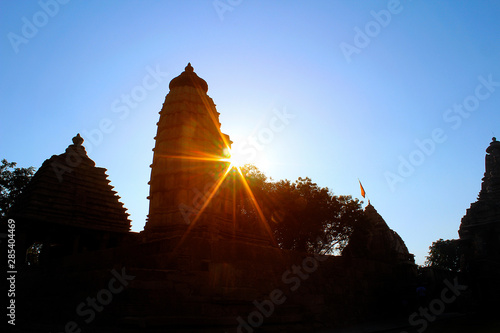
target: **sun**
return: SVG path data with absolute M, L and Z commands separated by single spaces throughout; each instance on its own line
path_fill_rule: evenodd
M 233 176 L 233 181 L 237 181 L 241 184 L 244 191 L 250 198 L 251 203 L 255 209 L 262 224 L 269 235 L 273 243 L 276 247 L 278 246 L 268 222 L 264 215 L 262 210 L 249 185 L 241 168 L 244 164 L 248 164 L 247 159 L 240 159 L 244 155 L 232 154 L 231 148 L 227 147 L 223 149 L 222 156 L 215 157 L 194 158 L 197 159 L 215 161 L 229 163 L 222 174 L 213 185 L 200 208 L 197 210 L 196 215 L 193 220 L 190 220 L 189 226 L 185 233 L 175 248 L 173 252 L 182 244 L 189 233 L 211 201 L 217 194 L 219 189 L 223 184 L 227 177 Z M 233 201 L 233 210 L 236 209 L 235 203 Z
M 245 161 L 236 155 L 232 155 L 229 160 L 231 164 L 231 166 L 238 168 L 239 168 L 243 167 L 246 163 Z
M 224 156 L 227 156 L 224 160 L 230 163 L 231 168 L 240 168 L 244 165 L 246 164 L 245 160 L 238 154 L 234 151 L 228 148 L 224 148 Z
M 245 150 L 237 149 L 224 148 L 223 157 L 219 160 L 230 163 L 230 169 L 236 168 L 237 169 L 244 169 L 245 166 L 251 165 L 257 167 L 260 171 L 264 172 L 269 170 L 271 166 L 270 160 L 266 158 L 266 155 L 262 155 L 257 158 L 253 155 L 249 155 L 247 151 L 245 155 Z

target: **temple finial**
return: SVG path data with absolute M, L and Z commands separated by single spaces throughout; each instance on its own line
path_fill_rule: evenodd
M 178 76 L 171 80 L 169 85 L 170 91 L 174 88 L 184 86 L 188 86 L 193 87 L 200 90 L 205 93 L 208 91 L 208 86 L 205 80 L 201 79 L 195 72 L 190 62 L 189 62 L 182 73 Z
M 81 146 L 84 141 L 84 139 L 80 136 L 79 132 L 72 140 L 74 145 L 77 146 Z

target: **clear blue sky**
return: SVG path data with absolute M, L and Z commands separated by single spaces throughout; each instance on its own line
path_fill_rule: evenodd
M 337 194 L 360 196 L 358 178 L 362 181 L 369 199 L 390 226 L 400 234 L 419 263 L 423 263 L 430 244 L 440 238 L 456 238 L 460 220 L 477 196 L 484 171 L 484 154 L 493 134 L 500 136 L 500 3 L 496 1 L 302 1 L 120 1 L 42 0 L 38 1 L 1 1 L 0 6 L 1 88 L 0 156 L 23 167 L 40 166 L 50 155 L 63 153 L 76 133 L 82 133 L 90 157 L 100 166 L 107 168 L 109 177 L 129 211 L 135 232 L 143 229 L 148 209 L 148 183 L 158 116 L 171 79 L 181 73 L 189 61 L 209 86 L 208 93 L 217 105 L 223 130 L 235 141 L 234 148 L 274 179 L 295 179 L 306 176 Z

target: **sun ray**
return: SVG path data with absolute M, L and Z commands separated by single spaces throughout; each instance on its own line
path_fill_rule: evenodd
M 223 174 L 219 179 L 216 184 L 214 184 L 208 196 L 198 211 L 195 217 L 191 222 L 178 243 L 173 250 L 173 253 L 175 253 L 176 249 L 179 248 L 187 237 L 191 230 L 199 219 L 204 211 L 223 183 L 227 176 L 231 170 L 230 164 L 229 164 Z
M 252 191 L 239 167 L 235 167 L 239 175 L 244 188 L 248 195 L 250 196 L 252 204 L 257 211 L 259 217 L 264 227 L 268 233 L 274 245 L 277 246 L 277 243 L 275 239 L 271 229 L 263 213 L 261 208 L 256 199 Z
M 231 160 L 231 157 L 212 155 L 196 151 L 195 156 L 185 155 L 167 155 L 159 157 L 205 161 L 224 162 L 228 164 L 222 176 L 218 179 L 217 183 L 213 185 L 208 196 L 194 218 L 191 222 L 172 252 L 175 253 L 175 250 L 180 247 L 199 219 L 227 177 L 231 170 L 236 169 L 245 192 L 248 194 L 262 224 L 269 235 L 273 244 L 277 246 L 276 240 L 259 204 L 258 203 L 239 166 L 235 160 Z M 197 85 L 196 89 L 222 141 L 224 146 L 221 153 L 226 155 L 230 155 L 230 141 L 228 136 L 223 133 L 220 128 L 220 124 L 215 113 L 217 111 L 212 108 L 207 96 L 203 91 L 201 87 Z M 234 229 L 236 229 L 236 206 L 233 206 L 233 221 Z M 235 192 L 232 197 L 235 198 Z
M 212 110 L 208 97 L 203 91 L 199 85 L 196 89 L 197 89 L 199 95 L 200 95 L 206 110 L 208 110 L 209 115 L 223 142 L 226 149 L 230 149 L 230 144 L 228 138 L 228 136 L 222 133 L 220 128 L 220 124 L 214 113 L 215 110 Z
M 182 159 L 192 160 L 207 161 L 229 161 L 229 159 L 222 158 L 219 156 L 214 155 L 206 154 L 206 156 L 199 156 L 179 155 L 159 155 L 157 156 L 163 158 Z M 201 153 L 197 153 L 201 155 L 203 154 Z

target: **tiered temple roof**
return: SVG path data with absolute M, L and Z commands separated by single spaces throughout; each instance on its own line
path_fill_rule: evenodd
M 414 263 L 414 256 L 409 251 L 399 234 L 390 228 L 382 217 L 370 203 L 365 207 L 364 214 L 366 219 L 363 224 L 359 225 L 355 230 L 348 245 L 345 250 L 345 254 L 352 256 L 364 257 L 378 260 L 408 263 Z
M 128 232 L 130 228 L 129 215 L 110 184 L 105 168 L 96 167 L 94 162 L 88 157 L 84 147 L 82 146 L 83 138 L 78 134 L 73 140 L 73 144 L 68 146 L 64 154 L 54 155 L 43 163 L 12 208 L 10 215 L 16 219 L 28 221 L 32 223 L 46 223 L 106 231 L 117 232 Z
M 254 227 L 237 221 L 232 191 L 236 173 L 231 171 L 231 166 L 228 160 L 231 143 L 229 136 L 221 132 L 221 125 L 219 121 L 219 114 L 213 101 L 207 94 L 208 88 L 206 81 L 197 76 L 189 62 L 184 71 L 169 83 L 170 90 L 165 99 L 158 124 L 150 181 L 150 207 L 144 235 L 149 239 L 162 238 L 171 238 L 191 236 L 216 239 L 239 239 L 246 242 L 264 244 L 271 244 L 271 238 L 267 229 L 262 225 Z
M 160 114 L 154 152 L 150 185 L 150 209 L 145 230 L 150 231 L 170 232 L 169 226 L 188 226 L 199 212 L 214 213 L 226 218 L 231 216 L 231 204 L 228 200 L 229 196 L 219 195 L 213 196 L 205 206 L 207 199 L 224 171 L 230 164 L 224 160 L 225 155 L 230 147 L 231 142 L 228 135 L 222 133 L 220 129 L 219 114 L 212 99 L 207 95 L 208 87 L 207 82 L 196 75 L 190 62 L 181 74 L 172 80 L 169 85 L 170 91 L 167 95 Z

